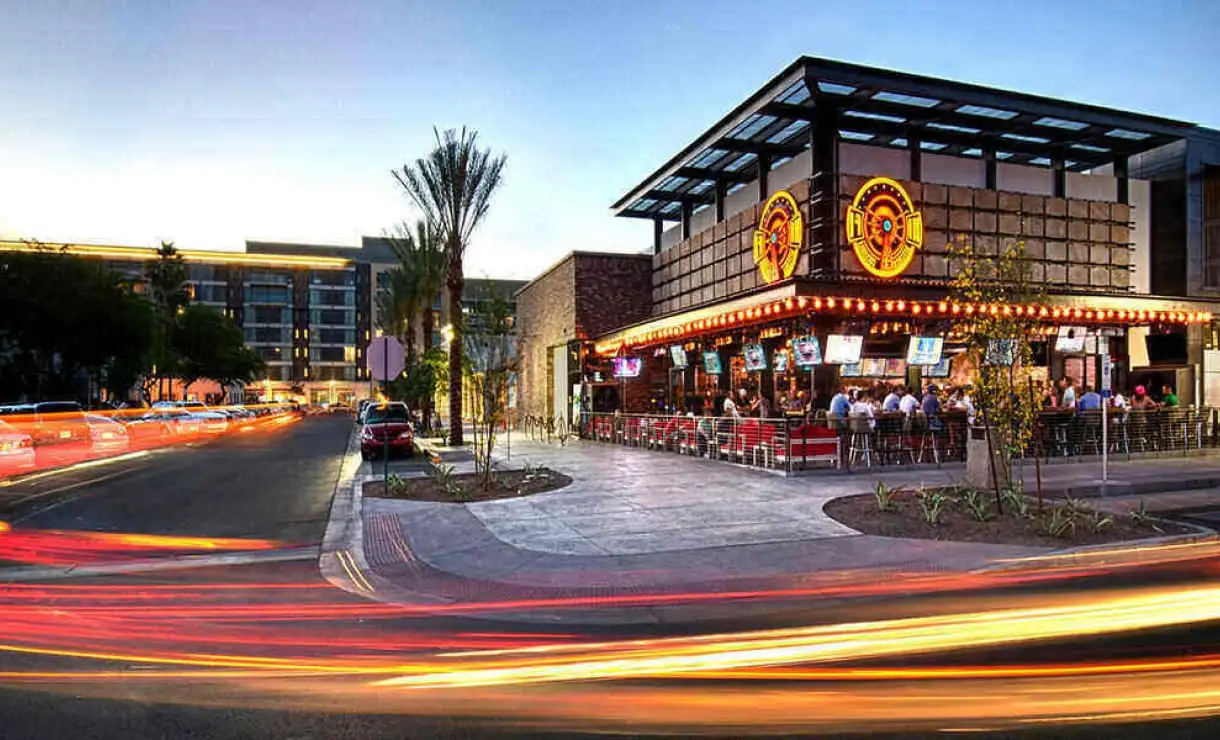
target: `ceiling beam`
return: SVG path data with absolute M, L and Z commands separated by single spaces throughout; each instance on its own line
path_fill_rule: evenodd
M 764 142 L 756 142 L 748 140 L 742 140 L 722 138 L 713 144 L 711 148 L 743 153 L 753 153 L 759 155 L 767 154 L 776 157 L 795 156 L 803 151 L 805 144 L 775 144 Z
M 680 167 L 674 172 L 675 176 L 701 180 L 714 180 L 722 182 L 749 182 L 754 178 L 747 172 L 696 167 Z

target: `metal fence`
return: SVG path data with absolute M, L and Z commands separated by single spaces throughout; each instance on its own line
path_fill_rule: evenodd
M 754 418 L 602 413 L 585 413 L 571 431 L 586 440 L 690 455 L 789 473 L 821 469 L 850 469 L 905 465 L 936 465 L 965 461 L 968 420 L 965 412 L 949 411 L 930 418 L 921 412 L 908 416 L 900 412 L 842 418 L 819 411 L 809 418 L 758 419 Z M 1094 460 L 1105 449 L 1114 458 L 1127 459 L 1141 455 L 1182 455 L 1220 446 L 1217 409 L 1176 408 L 1152 411 L 1110 411 L 1104 435 L 1101 412 L 1044 412 L 1039 414 L 1031 442 L 1024 454 L 1028 457 L 1039 456 L 1049 460 Z

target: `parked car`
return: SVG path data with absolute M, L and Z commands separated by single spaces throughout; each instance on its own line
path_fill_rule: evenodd
M 90 429 L 92 453 L 121 452 L 130 448 L 131 441 L 125 425 L 112 418 L 92 414 L 84 416 Z
M 190 415 L 198 420 L 202 431 L 209 434 L 223 434 L 229 431 L 230 419 L 226 414 L 214 411 L 203 411 L 201 412 L 190 412 Z
M 171 407 L 155 408 L 140 419 L 150 422 L 161 422 L 168 428 L 174 440 L 198 435 L 202 430 L 201 420 L 194 415 L 182 409 Z
M 5 476 L 32 469 L 36 466 L 35 452 L 32 437 L 0 419 L 0 476 Z
M 399 402 L 390 402 L 368 406 L 366 410 L 360 436 L 362 458 L 366 460 L 373 459 L 388 451 L 391 457 L 398 453 L 410 457 L 414 451 L 414 433 L 406 404 Z
M 0 416 L 12 426 L 31 437 L 40 466 L 62 465 L 77 462 L 88 457 L 92 450 L 92 435 L 81 406 L 75 402 L 61 402 L 51 401 L 0 407 Z
M 153 447 L 165 443 L 173 438 L 177 433 L 173 427 L 173 422 L 157 412 L 152 412 L 136 417 L 124 417 L 123 421 L 131 444 L 141 447 Z

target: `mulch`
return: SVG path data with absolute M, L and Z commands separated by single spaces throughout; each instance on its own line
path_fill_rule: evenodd
M 825 513 L 836 520 L 865 534 L 893 537 L 1057 548 L 1118 542 L 1194 532 L 1195 530 L 1169 522 L 1137 522 L 1129 515 L 1111 515 L 1111 521 L 1098 531 L 1093 528 L 1090 512 L 1076 514 L 1073 518 L 1075 526 L 1057 538 L 1039 530 L 1054 509 L 1062 509 L 1065 516 L 1070 510 L 1058 502 L 1046 501 L 1042 515 L 1038 514 L 1036 501 L 1029 500 L 1028 517 L 1019 517 L 1006 501 L 1003 515 L 997 515 L 994 493 L 982 493 L 988 501 L 986 521 L 976 521 L 956 492 L 944 491 L 955 499 L 945 504 L 941 521 L 933 526 L 925 520 L 916 493 L 906 490 L 895 497 L 895 510 L 881 511 L 873 494 L 854 495 L 833 500 L 824 506 Z
M 570 477 L 546 468 L 538 468 L 528 472 L 524 471 L 493 472 L 490 486 L 484 489 L 480 475 L 472 473 L 452 475 L 446 484 L 436 475 L 408 478 L 391 478 L 392 483 L 388 492 L 383 480 L 364 483 L 363 495 L 382 498 L 451 503 L 467 503 L 521 497 L 563 488 L 573 482 Z

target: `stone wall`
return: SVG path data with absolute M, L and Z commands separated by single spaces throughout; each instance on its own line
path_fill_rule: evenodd
M 650 315 L 652 300 L 651 277 L 652 279 L 652 255 L 626 254 L 621 255 L 576 253 L 576 299 L 575 308 L 576 336 L 581 339 L 592 339 L 619 328 L 647 319 Z

